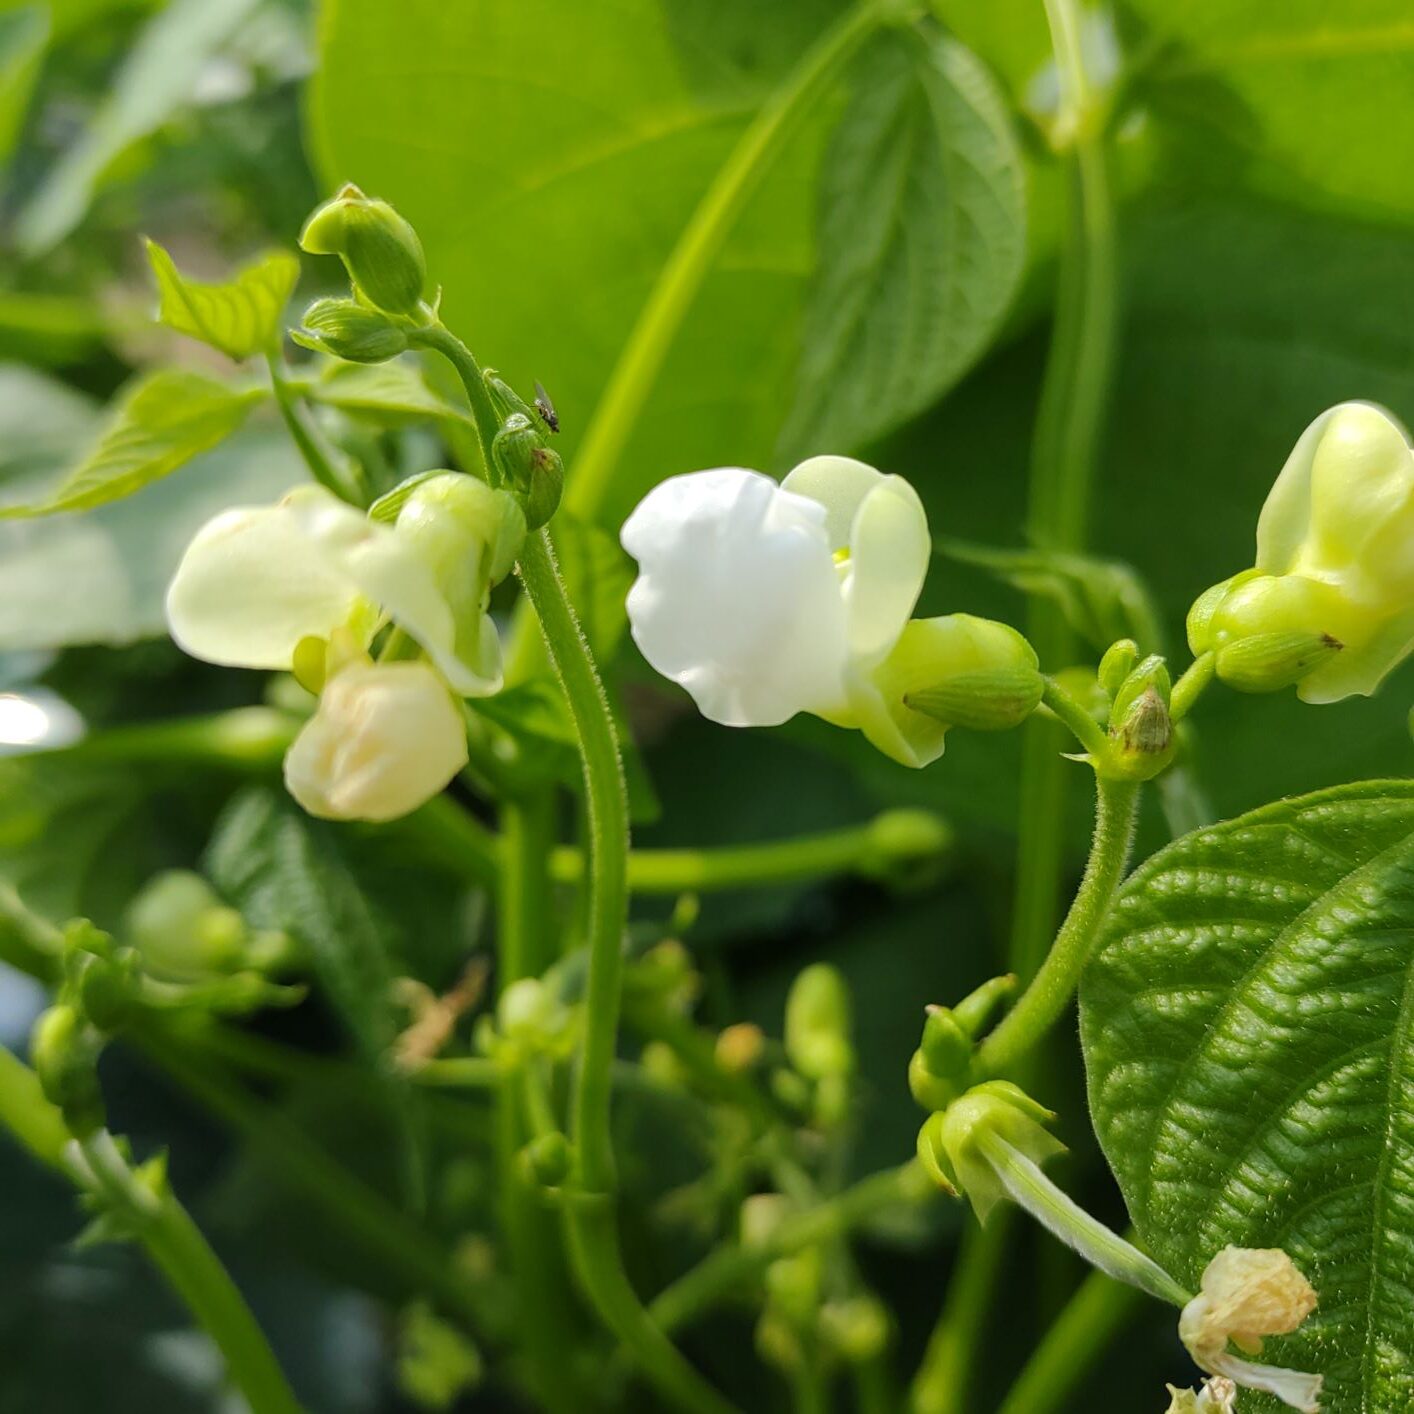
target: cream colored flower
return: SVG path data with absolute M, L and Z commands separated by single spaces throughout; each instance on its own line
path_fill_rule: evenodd
M 1195 605 L 1188 627 L 1193 651 L 1218 650 L 1218 676 L 1224 676 L 1222 649 L 1255 638 L 1278 654 L 1285 648 L 1297 671 L 1272 686 L 1297 681 L 1299 695 L 1308 702 L 1327 703 L 1355 694 L 1369 695 L 1414 648 L 1414 456 L 1403 428 L 1386 411 L 1370 403 L 1354 402 L 1337 405 L 1316 419 L 1300 438 L 1268 495 L 1258 523 L 1255 567 L 1208 591 Z M 1312 651 L 1307 669 L 1303 639 L 1313 647 L 1328 638 L 1340 651 Z M 1252 686 L 1238 673 L 1233 685 Z
M 1269 1392 L 1304 1414 L 1318 1414 L 1323 1376 L 1254 1363 L 1228 1353 L 1229 1341 L 1248 1354 L 1260 1354 L 1265 1336 L 1290 1333 L 1300 1326 L 1317 1305 L 1317 1294 L 1283 1250 L 1227 1247 L 1217 1254 L 1203 1273 L 1199 1294 L 1184 1307 L 1179 1320 L 1179 1336 L 1200 1368 L 1213 1375 L 1226 1377 L 1242 1387 Z
M 408 814 L 443 789 L 467 762 L 465 725 L 445 682 L 425 663 L 402 662 L 387 664 L 360 663 L 343 668 L 325 686 L 318 709 L 291 746 L 283 764 L 286 786 L 305 811 L 322 818 L 386 821 Z
M 1237 1386 L 1230 1380 L 1222 1377 L 1214 1377 L 1205 1381 L 1199 1390 L 1179 1389 L 1171 1385 L 1167 1387 L 1171 1396 L 1171 1403 L 1166 1414 L 1235 1414 Z

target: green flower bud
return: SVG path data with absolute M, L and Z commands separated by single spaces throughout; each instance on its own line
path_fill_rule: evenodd
M 1055 1116 L 1008 1081 L 991 1081 L 975 1087 L 949 1107 L 933 1130 L 931 1154 L 933 1161 L 968 1198 L 982 1223 L 1007 1192 L 979 1142 L 985 1133 L 997 1134 L 1010 1147 L 1037 1165 L 1064 1150 L 1064 1146 L 1041 1126 Z
M 1109 722 L 1111 730 L 1119 730 L 1130 715 L 1135 704 L 1152 688 L 1167 707 L 1171 695 L 1171 680 L 1165 660 L 1161 655 L 1150 655 L 1128 673 L 1114 692 Z
M 814 1080 L 846 1075 L 854 1070 L 855 1058 L 850 1038 L 851 1006 L 848 988 L 841 973 L 829 964 L 819 963 L 806 968 L 796 977 L 787 997 L 784 1030 L 785 1049 L 792 1064 L 801 1075 Z
M 1256 692 L 1276 691 L 1299 683 L 1341 651 L 1343 645 L 1331 635 L 1298 631 L 1287 631 L 1251 635 L 1226 644 L 1217 651 L 1215 663 L 1217 678 L 1239 691 Z
M 1168 765 L 1174 754 L 1174 731 L 1169 709 L 1171 682 L 1164 658 L 1152 654 L 1129 673 L 1116 692 L 1110 714 L 1110 736 L 1115 746 L 1102 766 L 1128 779 L 1150 780 Z
M 767 1267 L 764 1280 L 768 1301 L 785 1319 L 798 1328 L 808 1327 L 813 1323 L 820 1304 L 823 1275 L 822 1257 L 819 1247 L 809 1247 L 790 1256 L 777 1259 Z
M 973 1037 L 962 1028 L 951 1010 L 940 1006 L 928 1006 L 921 1044 L 911 1057 L 908 1074 L 910 1090 L 916 1102 L 927 1111 L 943 1110 L 962 1094 L 967 1087 L 973 1048 Z
M 563 488 L 563 464 L 558 454 L 546 446 L 541 431 L 527 414 L 516 412 L 508 417 L 493 442 L 493 457 L 500 473 L 523 507 L 528 529 L 536 530 L 549 521 L 558 507 Z
M 66 1123 L 75 1137 L 82 1139 L 104 1126 L 105 1114 L 97 1073 L 97 1059 L 102 1043 L 100 1037 L 73 1006 L 61 1003 L 48 1008 L 36 1021 L 30 1038 L 30 1056 L 45 1097 L 62 1111 Z
M 125 921 L 125 935 L 138 952 L 147 971 L 175 980 L 189 980 L 213 971 L 225 971 L 242 964 L 248 932 L 239 912 L 226 906 L 203 876 L 186 870 L 168 870 L 153 877 L 130 904 Z
M 829 1302 L 820 1311 L 820 1329 L 825 1342 L 849 1364 L 864 1364 L 878 1358 L 888 1346 L 892 1329 L 888 1311 L 876 1297 L 865 1293 L 842 1300 Z
M 1138 646 L 1133 639 L 1121 639 L 1112 644 L 1102 657 L 1097 674 L 1098 680 L 1107 697 L 1114 699 L 1125 680 L 1133 670 L 1138 658 Z
M 377 309 L 347 298 L 323 298 L 312 303 L 303 315 L 303 328 L 290 331 L 292 340 L 301 346 L 355 363 L 372 364 L 382 363 L 406 351 L 409 345 L 405 331 Z
M 300 247 L 313 254 L 337 254 L 342 259 L 358 292 L 374 307 L 392 314 L 409 315 L 418 314 L 426 281 L 426 263 L 421 243 L 412 226 L 384 201 L 369 198 L 351 183 L 311 215 L 300 235 Z
M 739 1217 L 739 1234 L 741 1245 L 745 1248 L 760 1248 L 767 1244 L 782 1224 L 792 1214 L 793 1206 L 785 1195 L 774 1193 L 762 1193 L 749 1196 L 742 1202 Z
M 725 1029 L 718 1035 L 714 1050 L 714 1056 L 717 1066 L 726 1073 L 736 1075 L 748 1072 L 758 1064 L 764 1052 L 765 1040 L 760 1027 L 750 1023 L 739 1023 Z
M 917 1156 L 923 1169 L 938 1187 L 955 1197 L 958 1193 L 957 1180 L 943 1143 L 945 1120 L 945 1111 L 939 1110 L 929 1115 L 919 1130 L 916 1147 Z
M 109 956 L 86 955 L 78 959 L 74 970 L 78 1000 L 84 1015 L 100 1033 L 111 1034 L 122 1028 L 130 1018 L 137 1004 L 137 993 L 140 983 L 139 957 L 135 949 L 124 948 Z
M 869 826 L 867 847 L 855 866 L 861 875 L 897 886 L 919 886 L 934 881 L 954 840 L 953 831 L 944 820 L 929 811 L 913 809 L 894 809 L 880 813 Z
M 1035 668 L 1019 665 L 1001 667 L 958 675 L 906 694 L 903 700 L 908 707 L 949 725 L 984 731 L 1008 730 L 1020 725 L 1038 707 L 1044 688 L 1044 678 Z
M 523 978 L 512 983 L 504 990 L 498 1003 L 496 1013 L 497 1026 L 501 1034 L 510 1040 L 538 1046 L 547 1044 L 562 1032 L 568 1021 L 568 1013 L 564 1006 L 542 982 L 534 978 Z
M 573 1153 L 568 1137 L 558 1131 L 551 1131 L 536 1137 L 521 1149 L 518 1158 L 523 1176 L 531 1185 L 552 1189 L 562 1187 L 571 1170 Z

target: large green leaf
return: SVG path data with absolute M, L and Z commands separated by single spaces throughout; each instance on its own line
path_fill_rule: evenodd
M 1369 216 L 1414 220 L 1414 191 L 1405 176 L 1414 158 L 1414 127 L 1389 117 L 1405 103 L 1414 81 L 1414 22 L 1407 0 L 1287 0 L 1279 5 L 1266 0 L 1134 0 L 1131 10 L 1153 30 L 1143 42 L 1157 57 L 1145 77 L 1142 96 L 1164 126 L 1195 129 L 1199 137 L 1194 152 L 1199 167 L 1214 167 L 1215 147 L 1234 145 L 1250 160 L 1244 178 L 1251 185 Z
M 1414 993 L 1414 782 L 1361 783 L 1284 801 L 1185 837 L 1150 859 L 1126 884 L 1082 988 L 1082 1034 L 1097 1132 L 1143 1239 L 1162 1263 L 1191 1285 L 1214 1253 L 1227 1244 L 1284 1247 L 1315 1284 L 1321 1305 L 1298 1334 L 1271 1344 L 1276 1361 L 1327 1376 L 1327 1414 L 1371 1414 L 1414 1407 Z
M 930 405 L 960 377 L 985 348 L 1007 311 L 1026 259 L 1023 163 L 1008 113 L 996 84 L 972 53 L 953 40 L 909 33 L 885 36 L 872 47 L 855 78 L 852 100 L 826 153 L 820 192 L 819 266 L 806 313 L 796 400 L 780 439 L 788 452 L 823 451 L 859 445 Z
M 123 498 L 162 478 L 229 437 L 245 419 L 252 407 L 266 395 L 258 388 L 238 389 L 186 369 L 163 369 L 141 376 L 128 387 L 95 445 L 46 495 L 36 501 L 0 506 L 0 517 L 28 517 L 90 509 Z
M 565 428 L 561 448 L 569 457 L 659 271 L 710 182 L 760 104 L 843 4 L 830 0 L 764 6 L 736 0 L 623 0 L 608 7 L 567 0 L 465 0 L 457 5 L 438 0 L 331 0 L 323 12 L 321 61 L 312 104 L 315 144 L 327 183 L 349 180 L 395 202 L 420 231 L 447 321 L 516 388 L 540 379 L 552 391 Z M 723 462 L 766 464 L 771 455 L 799 352 L 801 315 L 813 266 L 815 179 L 822 143 L 836 109 L 825 104 L 783 153 L 739 220 L 692 307 L 613 484 L 604 519 L 627 510 L 647 486 L 670 473 Z
M 145 244 L 160 293 L 159 320 L 168 327 L 199 340 L 238 360 L 279 347 L 284 310 L 299 276 L 299 260 L 288 252 L 274 251 L 242 268 L 229 282 L 214 284 L 188 279 L 181 274 L 168 252 L 151 239 Z

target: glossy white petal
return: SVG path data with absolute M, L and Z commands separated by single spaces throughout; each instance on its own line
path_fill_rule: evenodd
M 857 661 L 876 662 L 892 649 L 915 607 L 925 579 L 932 552 L 926 514 L 915 490 L 901 477 L 884 474 L 858 460 L 823 455 L 801 463 L 782 481 L 783 489 L 818 500 L 826 509 L 826 531 L 833 551 L 846 553 L 842 574 L 850 651 Z
M 172 637 L 183 650 L 198 658 L 221 665 L 288 670 L 295 645 L 305 636 L 325 636 L 349 619 L 361 599 L 359 587 L 341 568 L 312 545 L 300 506 L 306 499 L 326 498 L 336 506 L 342 504 L 318 488 L 307 488 L 273 506 L 233 509 L 219 514 L 200 529 L 183 556 L 167 595 L 167 618 Z
M 359 664 L 342 670 L 326 685 L 316 712 L 288 750 L 283 769 L 288 790 L 307 812 L 322 818 L 388 821 L 409 813 L 441 791 L 468 761 L 463 719 L 445 684 L 428 665 L 421 663 Z
M 742 468 L 723 468 L 672 477 L 652 490 L 629 517 L 622 530 L 623 547 L 640 563 L 640 574 L 627 598 L 634 640 L 654 669 L 686 688 L 706 717 L 728 726 L 777 725 L 801 711 L 827 712 L 843 705 L 847 653 L 844 607 L 822 504 L 784 490 L 768 477 Z

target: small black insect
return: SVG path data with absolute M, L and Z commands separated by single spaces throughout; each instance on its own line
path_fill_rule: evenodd
M 561 430 L 558 415 L 548 392 L 538 380 L 534 383 L 535 393 L 534 406 L 542 419 L 552 433 L 557 433 Z

